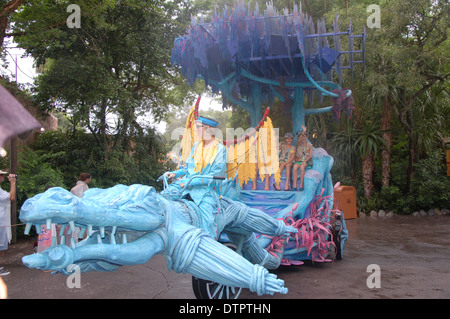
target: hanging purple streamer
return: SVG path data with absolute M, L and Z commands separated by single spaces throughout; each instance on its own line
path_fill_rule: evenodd
M 333 118 L 337 121 L 339 121 L 341 116 L 341 111 L 345 111 L 349 119 L 350 117 L 351 119 L 353 109 L 354 109 L 352 96 L 347 96 L 347 93 L 348 89 L 337 89 L 332 92 L 338 95 L 338 97 L 333 97 L 332 100 L 333 100 L 332 113 Z

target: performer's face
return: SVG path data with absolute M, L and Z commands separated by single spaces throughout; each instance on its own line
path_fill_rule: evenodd
M 291 145 L 293 141 L 293 138 L 289 137 L 288 137 L 284 139 L 286 143 L 286 144 Z
M 215 128 L 212 127 L 208 125 L 198 122 L 196 126 L 197 128 L 197 133 L 201 139 L 205 141 L 210 140 L 215 137 Z

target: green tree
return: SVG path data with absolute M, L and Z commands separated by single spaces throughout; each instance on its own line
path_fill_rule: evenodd
M 447 53 L 449 48 L 448 34 L 449 20 L 449 2 L 421 0 L 412 2 L 407 5 L 401 1 L 395 0 L 359 1 L 351 4 L 347 11 L 342 2 L 336 2 L 326 16 L 329 21 L 338 13 L 341 17 L 340 22 L 344 27 L 351 17 L 354 30 L 365 26 L 368 15 L 365 11 L 368 5 L 374 3 L 381 6 L 381 28 L 367 29 L 366 56 L 366 68 L 355 71 L 351 79 L 348 75 L 344 80 L 353 90 L 356 108 L 355 125 L 359 130 L 364 130 L 366 125 L 380 118 L 380 129 L 384 141 L 381 145 L 381 186 L 389 186 L 390 178 L 394 178 L 394 184 L 401 186 L 402 191 L 407 192 L 411 190 L 416 163 L 421 158 L 425 158 L 440 145 L 443 135 L 449 134 L 448 115 L 448 97 L 449 57 Z M 344 48 L 347 43 L 341 43 Z
M 411 188 L 411 183 L 414 173 L 414 164 L 418 161 L 419 146 L 421 137 L 434 135 L 444 127 L 440 125 L 433 125 L 425 127 L 420 123 L 425 123 L 433 117 L 426 109 L 432 107 L 430 103 L 423 103 L 425 98 L 436 93 L 433 88 L 441 83 L 448 83 L 449 71 L 449 59 L 448 55 L 449 41 L 447 37 L 449 25 L 449 3 L 445 1 L 417 0 L 406 5 L 401 1 L 393 1 L 383 2 L 381 28 L 370 34 L 372 38 L 367 48 L 368 54 L 367 58 L 370 64 L 366 79 L 383 101 L 384 97 L 389 100 L 392 113 L 400 124 L 407 136 L 409 153 L 406 177 L 407 181 L 406 188 L 408 192 Z
M 79 130 L 74 132 L 48 131 L 40 135 L 38 139 L 32 146 L 34 150 L 40 154 L 47 154 L 46 163 L 60 171 L 63 177 L 64 185 L 69 189 L 74 186 L 79 174 L 83 172 L 89 172 L 93 177 L 90 186 L 103 188 L 113 186 L 117 184 L 133 184 L 137 183 L 154 186 L 159 189 L 160 185 L 155 182 L 158 177 L 169 168 L 164 160 L 166 149 L 160 136 L 151 128 L 147 128 L 136 134 L 131 141 L 130 151 L 126 152 L 119 150 L 110 150 L 106 153 L 102 152 L 92 135 Z
M 354 147 L 359 149 L 361 155 L 362 161 L 362 167 L 364 190 L 364 194 L 366 198 L 370 198 L 373 190 L 373 176 L 375 164 L 375 159 L 379 151 L 380 146 L 386 142 L 382 138 L 382 131 L 378 129 L 379 125 L 378 124 L 366 122 L 362 129 L 355 130 L 356 136 Z
M 337 171 L 340 176 L 345 175 L 353 175 L 354 168 L 360 166 L 361 162 L 361 156 L 360 152 L 356 148 L 356 141 L 358 137 L 355 127 L 351 120 L 346 119 L 342 129 L 335 133 L 331 141 L 333 146 L 332 153 L 335 159 L 334 170 Z
M 95 2 L 87 1 L 78 1 L 82 15 L 81 28 L 70 28 L 66 25 L 68 1 L 29 1 L 13 16 L 15 40 L 29 54 L 35 58 L 38 65 L 44 64 L 43 73 L 38 77 L 35 100 L 42 110 L 55 108 L 68 112 L 75 122 L 88 129 L 93 135 L 101 148 L 120 146 L 133 131 L 142 129 L 137 121 L 138 117 L 150 111 L 156 120 L 161 120 L 171 105 L 180 105 L 186 96 L 170 94 L 171 89 L 184 85 L 184 81 L 171 66 L 170 55 L 173 39 L 184 30 L 185 16 L 176 6 L 181 1 L 103 1 Z M 110 134 L 114 134 L 112 141 L 107 139 Z M 112 117 L 114 122 L 107 120 Z
M 17 189 L 17 196 L 18 208 L 22 205 L 25 200 L 39 193 L 44 192 L 47 188 L 54 187 L 66 187 L 61 170 L 57 167 L 51 166 L 52 159 L 62 155 L 57 153 L 48 153 L 40 151 L 35 151 L 28 147 L 23 147 L 20 151 L 19 157 Z

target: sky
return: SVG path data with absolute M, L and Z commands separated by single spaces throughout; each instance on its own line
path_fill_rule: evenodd
M 33 66 L 34 60 L 30 57 L 23 57 L 24 50 L 20 48 L 17 48 L 15 44 L 9 39 L 5 39 L 5 43 L 7 55 L 6 57 L 9 64 L 7 69 L 1 67 L 1 70 L 7 74 L 10 78 L 14 80 L 16 76 L 16 65 L 15 61 L 17 58 L 17 82 L 24 84 L 33 82 L 33 79 L 36 75 L 35 69 Z
M 33 79 L 37 74 L 34 67 L 34 59 L 30 57 L 24 57 L 24 50 L 16 47 L 15 43 L 6 38 L 5 45 L 7 49 L 7 55 L 6 57 L 9 64 L 7 69 L 0 66 L 2 73 L 6 73 L 12 80 L 17 79 L 18 84 L 26 84 L 31 86 L 33 83 Z M 222 103 L 216 101 L 212 98 L 205 95 L 201 98 L 200 108 L 206 110 L 210 109 L 215 110 L 222 110 Z M 166 126 L 166 122 L 156 123 L 154 122 L 150 113 L 142 119 L 154 126 L 159 133 L 164 133 Z M 109 121 L 115 121 L 114 116 Z M 16 58 L 17 60 L 17 70 L 16 67 Z

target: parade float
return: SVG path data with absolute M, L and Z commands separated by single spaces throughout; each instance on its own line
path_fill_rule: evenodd
M 334 160 L 323 148 L 313 148 L 311 167 L 305 171 L 303 191 L 261 190 L 261 182 L 267 177 L 283 186 L 287 177 L 279 172 L 278 141 L 269 114 L 271 108 L 262 108 L 275 100 L 291 101 L 292 132 L 302 131 L 306 115 L 330 112 L 338 120 L 342 111 L 351 116 L 352 106 L 351 91 L 332 81 L 334 77 L 342 82 L 342 70 L 349 69 L 353 72 L 353 64 L 364 62 L 365 34 L 353 35 L 351 24 L 346 32 L 340 32 L 336 18 L 331 32 L 326 32 L 324 20 L 319 20 L 316 27 L 310 18 L 295 5 L 291 14 L 286 10 L 280 15 L 269 2 L 263 14 L 240 2 L 229 12 L 226 7 L 222 14 L 215 13 L 209 22 L 194 17 L 186 35 L 176 39 L 172 53 L 172 63 L 179 66 L 190 85 L 200 78 L 215 93 L 221 93 L 225 101 L 249 111 L 252 129 L 240 138 L 217 142 L 216 149 L 199 163 L 194 160 L 200 142 L 195 129 L 199 119 L 199 98 L 188 116 L 182 142 L 181 166 L 177 172 L 185 170 L 175 183 L 169 184 L 168 173 L 160 177 L 165 190 L 158 194 L 154 188 L 144 185 L 117 185 L 108 189 L 91 188 L 80 198 L 61 188 L 52 188 L 27 200 L 21 208 L 20 220 L 27 224 L 26 233 L 34 224 L 39 232 L 42 224 L 50 228 L 52 222 L 71 229 L 81 228 L 80 237 L 86 235 L 84 241 L 67 243 L 55 240 L 51 247 L 41 253 L 25 256 L 22 260 L 27 267 L 70 274 L 68 266 L 77 265 L 83 271 L 112 271 L 121 266 L 145 263 L 158 253 L 166 257 L 168 270 L 191 274 L 194 293 L 200 299 L 218 299 L 238 298 L 242 287 L 258 294 L 288 293 L 289 284 L 268 271 L 283 266 L 299 266 L 307 260 L 313 263 L 328 262 L 342 258 L 348 234 L 344 217 L 333 197 L 335 186 L 330 173 Z M 332 97 L 333 106 L 304 109 L 304 98 L 313 94 Z M 216 228 L 213 232 L 202 224 L 206 215 L 214 216 Z M 349 50 L 341 51 L 340 36 L 347 36 Z M 213 169 L 219 156 L 223 156 L 219 175 Z M 206 210 L 200 203 L 206 197 L 214 209 Z M 362 49 L 353 50 L 353 39 L 359 39 Z M 341 59 L 345 53 L 350 65 L 344 66 Z M 361 60 L 354 58 L 359 53 Z

